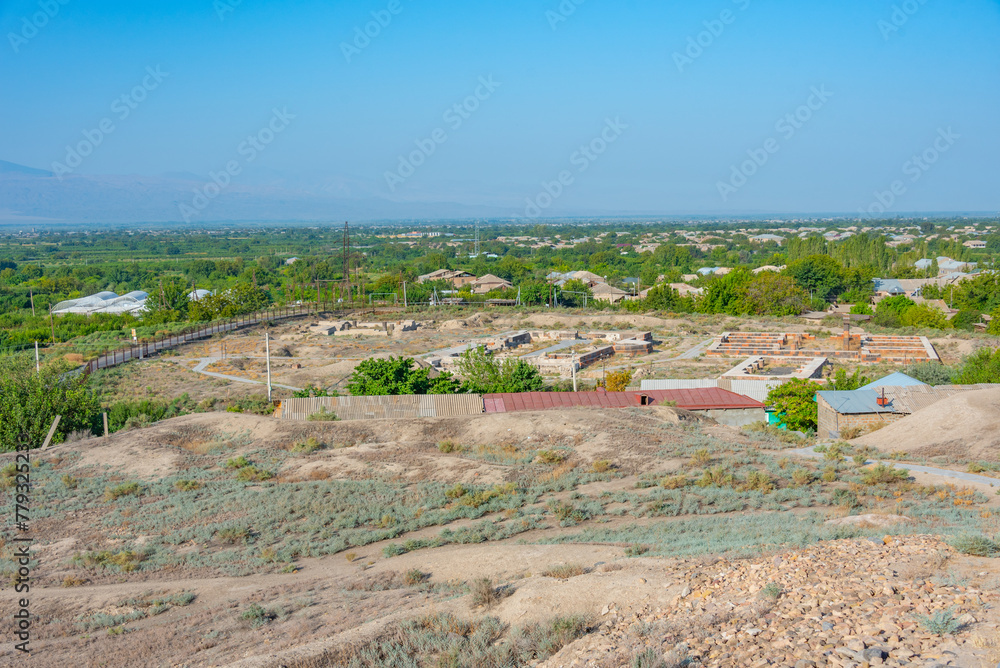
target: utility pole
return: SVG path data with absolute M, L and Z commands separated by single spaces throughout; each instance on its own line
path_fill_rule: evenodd
M 342 265 L 342 272 L 344 284 L 343 291 L 350 295 L 351 304 L 353 307 L 353 292 L 351 288 L 349 255 L 350 253 L 349 224 L 345 220 L 343 238 Z
M 575 355 L 574 355 L 571 361 L 572 373 L 573 391 L 577 393 L 577 359 Z
M 265 332 L 266 365 L 267 373 L 267 382 L 268 402 L 272 401 L 271 369 L 269 347 L 269 333 Z
M 407 295 L 406 287 L 406 283 L 405 280 L 402 284 L 403 289 L 404 303 L 404 308 L 405 310 L 408 306 Z
M 33 318 L 36 314 L 35 311 L 35 307 L 33 299 L 33 289 L 29 287 L 29 293 L 32 312 Z
M 35 353 L 36 369 L 36 373 L 40 375 L 40 368 L 39 351 L 38 342 L 36 339 L 35 344 Z

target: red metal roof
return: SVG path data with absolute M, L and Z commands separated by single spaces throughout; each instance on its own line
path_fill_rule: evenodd
M 642 405 L 640 397 L 648 397 L 647 405 L 657 405 L 666 402 L 676 402 L 677 407 L 686 410 L 699 410 L 765 408 L 763 404 L 748 397 L 715 387 L 690 389 L 612 392 L 597 391 L 581 392 L 541 392 L 490 394 L 483 395 L 485 413 L 493 413 L 544 410 L 563 407 L 586 406 L 620 408 Z

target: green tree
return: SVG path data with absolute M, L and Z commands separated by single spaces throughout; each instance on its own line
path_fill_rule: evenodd
M 943 312 L 925 303 L 923 303 L 909 308 L 903 312 L 900 318 L 900 322 L 903 326 L 942 329 L 947 329 L 953 327 Z
M 1000 348 L 993 350 L 989 348 L 982 348 L 966 359 L 961 370 L 954 376 L 954 383 L 962 385 L 986 383 L 1000 383 Z
M 189 302 L 188 307 L 189 316 L 192 321 L 206 321 L 218 318 L 228 318 L 253 313 L 267 308 L 271 302 L 270 295 L 264 290 L 249 283 L 242 283 L 232 288 L 213 295 L 208 295 L 196 301 Z
M 992 319 L 987 326 L 987 333 L 997 336 L 1000 336 L 1000 307 L 997 307 L 991 314 Z
M 430 368 L 414 368 L 413 358 L 399 356 L 386 359 L 367 359 L 356 366 L 347 382 L 347 391 L 356 397 L 364 397 L 409 394 L 454 394 L 458 389 L 458 382 L 446 371 L 441 372 L 436 378 L 430 378 Z
M 542 389 L 544 382 L 537 368 L 524 360 L 510 358 L 499 360 L 487 353 L 483 347 L 470 348 L 462 357 L 457 364 L 458 372 L 463 380 L 462 389 L 473 394 L 512 393 L 538 391 Z
M 792 278 L 769 271 L 765 271 L 756 275 L 744 285 L 742 298 L 739 303 L 739 311 L 744 314 L 781 316 L 798 315 L 808 309 L 808 295 L 795 282 Z
M 799 286 L 808 291 L 816 298 L 826 300 L 838 295 L 844 284 L 844 274 L 842 266 L 834 259 L 826 255 L 812 255 L 790 263 L 784 271 L 785 275 L 792 277 Z
M 36 448 L 41 446 L 56 415 L 62 416 L 53 441 L 58 444 L 70 431 L 89 430 L 100 410 L 99 404 L 88 387 L 89 376 L 73 371 L 71 364 L 63 363 L 44 364 L 40 373 L 36 373 L 34 362 L 28 356 L 18 355 L 0 358 L 0 451 L 10 451 L 21 447 Z
M 573 279 L 566 282 L 559 290 L 559 301 L 561 305 L 572 307 L 580 307 L 584 306 L 585 302 L 589 305 L 593 302 L 593 294 L 589 286 L 582 281 L 577 279 Z
M 906 311 L 915 306 L 914 302 L 904 295 L 896 295 L 882 300 L 877 304 L 873 321 L 877 325 L 889 327 L 897 327 L 901 325 L 903 315 Z
M 934 386 L 951 384 L 953 376 L 955 375 L 955 369 L 937 362 L 928 361 L 909 365 L 903 369 L 903 372 L 911 377 L 924 383 Z
M 737 269 L 723 276 L 711 277 L 705 288 L 704 294 L 698 303 L 698 312 L 713 313 L 726 313 L 734 315 L 740 314 L 743 304 L 746 287 L 752 279 L 752 275 L 747 269 Z
M 849 375 L 843 368 L 839 368 L 832 378 L 828 380 L 826 390 L 846 391 L 855 390 L 864 385 L 870 383 L 872 379 L 861 374 L 861 368 L 856 369 L 854 373 Z
M 143 324 L 154 325 L 184 320 L 188 318 L 189 288 L 186 282 L 175 278 L 164 280 L 155 288 L 150 291 L 146 304 L 147 313 L 143 317 Z
M 449 372 L 442 372 L 435 378 L 430 378 L 430 368 L 415 368 L 413 359 L 400 356 L 383 359 L 367 359 L 357 365 L 346 385 L 351 396 L 417 395 L 430 394 L 448 394 L 457 392 L 458 384 Z
M 790 430 L 801 431 L 815 430 L 817 426 L 818 414 L 818 409 L 815 398 L 819 386 L 811 381 L 803 379 L 794 379 L 771 390 L 765 403 L 774 409 L 781 422 Z

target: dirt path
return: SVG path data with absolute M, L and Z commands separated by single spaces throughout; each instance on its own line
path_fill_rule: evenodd
M 985 485 L 992 488 L 1000 488 L 1000 479 L 964 472 L 906 463 L 900 464 L 912 472 L 922 473 L 937 477 L 979 485 Z M 789 453 L 815 459 L 823 458 L 823 454 L 814 451 L 815 446 L 787 451 Z M 866 460 L 863 465 L 878 464 L 896 465 L 900 462 L 877 460 Z
M 193 372 L 225 380 L 247 384 L 265 385 L 265 382 L 252 380 L 237 376 L 208 371 L 206 369 L 207 366 L 222 359 L 221 357 L 206 357 L 204 358 L 194 358 L 199 360 L 197 365 L 191 369 Z M 272 387 L 278 387 L 295 391 L 304 389 L 272 382 Z

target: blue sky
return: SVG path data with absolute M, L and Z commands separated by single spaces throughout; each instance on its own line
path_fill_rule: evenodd
M 996 0 L 842 0 L 832 3 L 750 0 L 694 2 L 575 0 L 554 0 L 471 3 L 364 0 L 287 5 L 209 0 L 161 3 L 14 0 L 0 3 L 0 91 L 0 159 L 49 169 L 105 118 L 115 127 L 75 171 L 80 174 L 157 174 L 186 171 L 203 177 L 237 159 L 244 183 L 326 189 L 346 196 L 488 204 L 521 213 L 564 173 L 566 183 L 544 213 L 669 213 L 857 212 L 900 183 L 891 211 L 999 211 L 1000 3 Z M 248 164 L 238 151 L 241 141 L 267 127 L 276 108 L 296 117 Z M 123 120 L 111 107 L 115 100 L 147 80 L 147 66 L 168 74 Z M 385 176 L 438 130 L 447 137 L 401 182 Z M 368 44 L 345 57 L 343 48 L 373 19 L 372 11 L 392 18 Z M 579 148 L 599 139 L 609 119 L 620 129 L 601 155 L 580 159 Z M 457 128 L 445 113 L 477 91 L 482 95 Z M 48 2 L 51 16 L 35 33 L 25 28 Z M 934 163 L 914 169 L 911 158 L 927 151 Z M 779 127 L 778 120 L 797 111 L 805 120 Z M 500 85 L 484 96 L 480 81 L 491 79 Z

